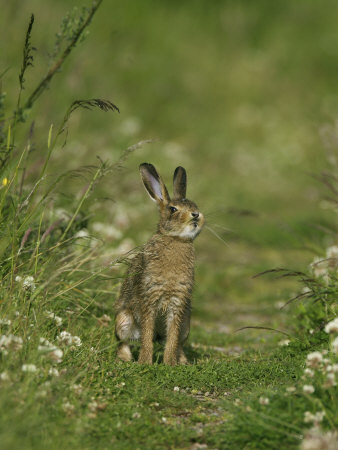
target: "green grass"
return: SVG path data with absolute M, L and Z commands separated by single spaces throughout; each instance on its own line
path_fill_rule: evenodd
M 9 1 L 2 7 L 0 34 L 3 47 L 0 64 L 0 258 L 0 375 L 0 440 L 2 449 L 180 448 L 249 449 L 299 448 L 310 423 L 304 423 L 304 412 L 326 411 L 320 432 L 337 429 L 336 386 L 327 386 L 328 362 L 315 370 L 314 378 L 303 378 L 307 354 L 319 349 L 333 365 L 337 360 L 324 326 L 337 315 L 337 255 L 320 265 L 309 267 L 315 256 L 325 258 L 327 248 L 337 245 L 336 218 L 337 129 L 335 124 L 337 113 L 336 3 L 332 0 L 273 3 L 266 0 L 214 2 L 103 2 L 94 17 L 86 40 L 70 46 L 72 50 L 45 90 L 29 109 L 23 107 L 52 65 L 48 65 L 59 24 L 69 8 L 80 5 L 75 0 L 58 2 L 33 0 L 28 5 Z M 113 324 L 114 304 L 124 272 L 123 254 L 147 240 L 156 226 L 156 212 L 139 181 L 138 164 L 145 161 L 153 163 L 168 182 L 176 166 L 183 165 L 188 171 L 188 194 L 205 214 L 209 226 L 196 241 L 197 261 L 191 332 L 186 350 L 190 365 L 170 368 L 163 365 L 163 348 L 156 346 L 153 366 L 116 362 Z M 36 15 L 29 41 L 34 65 L 27 56 L 20 88 L 18 81 L 25 35 L 32 11 Z M 121 112 L 102 112 L 97 101 L 90 111 L 73 102 L 94 99 L 111 100 Z M 41 337 L 63 351 L 60 363 L 52 359 L 51 349 L 38 350 Z M 72 347 L 57 339 L 63 330 L 81 338 L 81 345 Z M 79 22 L 73 19 L 61 34 L 67 47 Z M 256 274 L 275 268 L 288 268 L 290 273 L 278 272 L 254 278 Z M 306 288 L 308 292 L 281 310 L 281 306 Z M 35 364 L 37 372 L 23 372 L 23 364 Z M 303 384 L 313 384 L 314 394 L 303 393 Z M 11 334 L 23 340 L 5 344 Z M 277 345 L 288 336 L 289 346 Z M 33 277 L 35 288 L 29 284 L 25 277 Z M 58 324 L 52 314 L 63 320 Z

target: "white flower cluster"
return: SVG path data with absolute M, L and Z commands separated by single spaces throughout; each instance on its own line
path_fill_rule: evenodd
M 337 431 L 330 431 L 325 433 L 319 426 L 315 426 L 307 432 L 302 442 L 301 446 L 301 450 L 317 450 L 321 449 L 326 450 L 337 450 L 337 445 L 338 435 Z
M 22 283 L 22 285 L 24 289 L 34 291 L 36 288 L 35 282 L 33 277 L 31 276 L 26 276 L 23 278 L 20 276 L 16 276 L 15 281 L 19 283 Z
M 336 317 L 336 318 L 328 323 L 325 327 L 325 332 L 329 334 L 332 333 L 338 333 L 338 317 Z
M 324 358 L 323 354 L 317 351 L 309 354 L 307 356 L 306 364 L 307 366 L 304 371 L 304 378 L 314 378 L 316 371 L 321 374 L 325 376 L 325 383 L 323 386 L 324 388 L 328 388 L 336 386 L 336 379 L 335 374 L 338 370 L 338 364 L 332 364 L 330 358 Z M 304 386 L 303 389 L 305 393 L 311 393 L 309 386 Z
M 21 349 L 22 347 L 23 341 L 21 337 L 15 336 L 11 334 L 7 335 L 9 336 L 4 335 L 0 336 L 0 351 L 3 355 L 7 355 L 9 351 L 17 351 Z
M 62 318 L 58 316 L 54 313 L 50 311 L 46 311 L 46 316 L 51 319 L 54 320 L 57 326 L 61 326 L 63 321 L 63 319 Z
M 338 246 L 332 246 L 327 248 L 325 258 L 316 257 L 310 265 L 312 269 L 313 275 L 317 278 L 323 278 L 323 279 L 327 285 L 330 275 L 330 271 L 338 272 Z
M 82 344 L 80 337 L 76 336 L 72 336 L 69 332 L 63 330 L 57 338 L 57 341 L 61 344 L 63 344 L 67 346 L 73 346 L 80 347 Z
M 260 396 L 259 401 L 260 404 L 265 406 L 269 404 L 270 402 L 269 398 L 265 397 L 261 397 Z
M 35 364 L 23 364 L 22 367 L 22 371 L 24 372 L 28 372 L 32 373 L 37 372 L 38 369 L 37 368 Z
M 318 425 L 323 419 L 325 415 L 325 411 L 319 411 L 314 414 L 308 411 L 307 410 L 304 414 L 304 422 L 307 423 L 312 423 L 316 425 Z
M 11 325 L 11 321 L 12 320 L 8 319 L 3 318 L 5 319 L 0 319 L 0 325 L 6 326 L 10 326 Z
M 45 353 L 48 358 L 53 362 L 57 363 L 61 363 L 62 362 L 63 352 L 62 350 L 58 348 L 54 345 L 44 338 L 40 338 L 40 344 L 38 347 L 38 351 Z

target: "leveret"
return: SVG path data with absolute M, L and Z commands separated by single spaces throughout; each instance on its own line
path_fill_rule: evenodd
M 196 204 L 186 198 L 187 177 L 184 167 L 176 167 L 173 179 L 173 199 L 169 196 L 168 191 L 162 179 L 152 164 L 144 163 L 140 165 L 141 176 L 145 187 L 152 200 L 157 203 L 160 215 L 157 231 L 131 261 L 116 306 L 115 333 L 119 342 L 117 357 L 124 361 L 132 361 L 130 341 L 141 339 L 141 345 L 138 362 L 144 364 L 153 364 L 153 341 L 157 340 L 165 342 L 164 355 L 164 363 L 169 365 L 186 364 L 187 360 L 183 350 L 183 345 L 187 338 L 190 330 L 191 300 L 194 281 L 194 253 L 193 242 L 200 232 L 204 224 L 204 218 Z

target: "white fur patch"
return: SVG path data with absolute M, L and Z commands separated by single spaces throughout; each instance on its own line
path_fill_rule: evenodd
M 176 233 L 172 233 L 171 235 L 180 237 L 194 239 L 199 232 L 200 231 L 200 227 L 195 227 L 191 224 L 189 224 L 184 227 L 183 231 Z

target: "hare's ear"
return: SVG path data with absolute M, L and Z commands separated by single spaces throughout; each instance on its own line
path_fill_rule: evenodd
M 144 163 L 139 166 L 142 179 L 145 187 L 152 200 L 156 201 L 159 204 L 169 204 L 170 198 L 167 189 L 161 178 L 152 164 Z
M 182 167 L 180 166 L 175 169 L 175 170 L 173 178 L 173 188 L 174 198 L 177 199 L 182 199 L 186 198 L 187 178 L 186 174 L 186 170 Z

